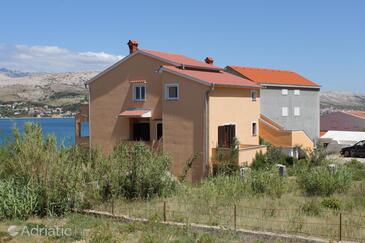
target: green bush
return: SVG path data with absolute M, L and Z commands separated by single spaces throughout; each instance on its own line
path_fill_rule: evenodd
M 318 200 L 313 199 L 311 200 L 305 201 L 300 207 L 301 213 L 302 211 L 305 215 L 312 216 L 318 216 L 321 212 L 321 206 Z
M 345 168 L 339 167 L 335 173 L 331 172 L 327 167 L 323 166 L 319 166 L 317 167 L 312 167 L 302 171 L 298 175 L 298 184 L 306 194 L 311 196 L 315 195 L 324 196 L 329 196 L 335 193 L 341 193 L 346 191 L 350 188 L 352 181 L 351 175 L 350 171 Z
M 111 156 L 112 166 L 111 170 L 115 172 L 109 180 L 116 191 L 116 193 L 129 199 L 139 198 L 148 199 L 157 196 L 165 196 L 172 192 L 175 188 L 175 183 L 170 174 L 169 175 L 170 159 L 166 154 L 156 152 L 141 142 L 130 145 L 122 143 L 116 147 Z
M 348 168 L 351 172 L 353 176 L 353 180 L 359 181 L 364 180 L 365 180 L 365 164 L 364 164 L 359 161 L 355 159 L 352 159 L 352 160 L 348 162 L 345 164 L 346 168 Z
M 213 158 L 213 175 L 215 176 L 220 175 L 224 175 L 231 176 L 237 174 L 239 169 L 238 160 L 240 142 L 236 139 L 235 138 L 231 148 L 227 149 L 228 148 L 217 148 L 217 152 L 215 156 L 215 158 Z
M 35 188 L 30 184 L 24 184 L 18 183 L 12 179 L 7 180 L 0 180 L 0 220 L 6 218 L 16 218 L 25 219 L 37 213 L 39 209 L 38 201 L 39 197 L 37 193 L 37 188 Z
M 326 208 L 337 210 L 340 210 L 341 208 L 341 202 L 338 198 L 332 197 L 328 197 L 330 198 L 324 198 L 321 203 L 322 206 Z
M 270 169 L 276 164 L 294 165 L 293 164 L 295 159 L 284 154 L 280 148 L 270 145 L 268 145 L 267 150 L 267 151 L 264 155 L 261 151 L 258 153 L 256 153 L 256 155 L 251 166 L 254 170 L 261 169 Z
M 273 170 L 264 170 L 254 171 L 251 176 L 251 186 L 254 193 L 259 194 L 266 194 L 273 197 L 277 197 L 279 198 L 286 192 L 287 188 L 287 178 L 279 175 L 276 169 L 271 169 Z
M 41 128 L 33 124 L 26 124 L 22 135 L 18 130 L 14 130 L 14 140 L 0 149 L 0 172 L 1 184 L 0 189 L 3 191 L 0 202 L 6 202 L 1 210 L 10 210 L 9 214 L 2 214 L 6 217 L 28 217 L 32 215 L 44 216 L 49 215 L 62 216 L 73 208 L 84 208 L 102 200 L 108 200 L 116 195 L 128 198 L 141 198 L 146 199 L 155 196 L 163 196 L 174 190 L 175 184 L 168 172 L 170 163 L 169 157 L 162 153 L 157 153 L 141 143 L 130 145 L 119 145 L 109 157 L 98 151 L 89 151 L 76 146 L 69 148 L 57 147 L 55 138 L 51 136 L 43 137 Z M 27 197 L 31 197 L 33 203 L 37 206 L 36 210 L 27 211 L 23 209 L 28 202 Z M 9 191 L 11 188 L 9 183 L 15 184 L 13 191 Z M 27 195 L 28 191 L 33 194 Z

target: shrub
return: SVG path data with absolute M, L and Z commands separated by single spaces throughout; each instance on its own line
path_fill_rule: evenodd
M 353 176 L 353 179 L 357 181 L 365 180 L 365 164 L 364 164 L 359 161 L 355 159 L 352 159 L 352 160 L 348 162 L 345 164 L 346 168 L 348 168 L 351 172 Z
M 38 201 L 39 197 L 37 193 L 37 188 L 35 188 L 30 184 L 21 184 L 12 179 L 8 180 L 0 180 L 0 219 L 5 218 L 18 218 L 25 219 L 37 213 L 39 209 Z
M 306 201 L 300 206 L 301 213 L 302 211 L 305 215 L 312 216 L 318 216 L 321 212 L 321 207 L 318 201 L 314 199 Z
M 236 174 L 238 174 L 237 173 L 239 169 L 238 161 L 239 149 L 239 141 L 235 138 L 231 148 L 228 149 L 224 148 L 217 148 L 217 152 L 215 157 L 213 160 L 213 175 L 217 176 L 218 175 L 226 175 L 230 176 Z
M 287 189 L 287 178 L 285 177 L 279 176 L 278 172 L 274 169 L 273 170 L 269 170 L 265 171 L 264 170 L 252 172 L 251 182 L 251 186 L 254 193 L 261 194 L 266 194 L 271 196 L 280 198 L 285 192 Z
M 321 203 L 322 206 L 326 208 L 337 210 L 340 210 L 341 208 L 341 202 L 338 198 L 332 197 L 328 197 L 330 198 L 324 198 Z
M 328 162 L 326 159 L 327 154 L 322 144 L 318 143 L 317 142 L 316 148 L 313 150 L 307 152 L 306 154 L 306 158 L 305 158 L 309 166 L 319 166 L 323 165 L 323 166 L 328 164 Z
M 264 155 L 261 151 L 258 153 L 256 153 L 256 155 L 251 166 L 254 169 L 270 169 L 273 165 L 278 164 L 283 164 L 292 165 L 294 161 L 294 159 L 285 155 L 280 148 L 270 145 L 268 145 L 267 150 L 267 151 Z
M 340 168 L 334 173 L 330 171 L 327 167 L 322 166 L 316 167 L 309 168 L 303 171 L 298 176 L 298 181 L 299 185 L 307 195 L 329 196 L 336 192 L 340 193 L 346 191 L 350 188 L 352 180 L 351 178 L 351 174 L 348 170 L 344 168 Z
M 116 147 L 111 156 L 113 168 L 111 169 L 116 172 L 108 179 L 112 182 L 114 187 L 120 195 L 129 199 L 137 198 L 148 199 L 157 196 L 165 196 L 175 189 L 175 183 L 172 179 L 169 173 L 170 159 L 166 154 L 156 152 L 141 142 L 139 142 L 132 145 L 125 144 L 121 144 Z

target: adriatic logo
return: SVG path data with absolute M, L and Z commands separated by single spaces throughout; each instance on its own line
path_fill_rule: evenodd
M 8 228 L 8 232 L 10 236 L 14 237 L 19 234 L 18 227 L 13 225 Z

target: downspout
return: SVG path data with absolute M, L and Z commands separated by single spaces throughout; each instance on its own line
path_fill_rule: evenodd
M 215 84 L 214 83 L 210 85 L 210 89 L 205 93 L 205 163 L 204 170 L 203 172 L 204 176 L 208 176 L 210 171 L 209 164 L 209 96 L 212 90 L 213 92 Z
M 86 83 L 85 82 L 85 87 L 89 88 L 88 89 L 88 114 L 89 112 L 88 116 L 88 120 L 89 136 L 89 151 L 91 151 L 91 118 L 90 120 L 91 116 L 91 102 L 90 85 Z M 91 156 L 91 153 L 90 154 Z

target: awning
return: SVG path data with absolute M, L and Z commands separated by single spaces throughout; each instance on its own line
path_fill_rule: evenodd
M 133 83 L 147 83 L 147 81 L 145 80 L 131 80 L 128 82 Z
M 147 109 L 127 109 L 119 114 L 118 117 L 135 117 L 146 118 L 150 118 L 151 116 L 151 110 Z

